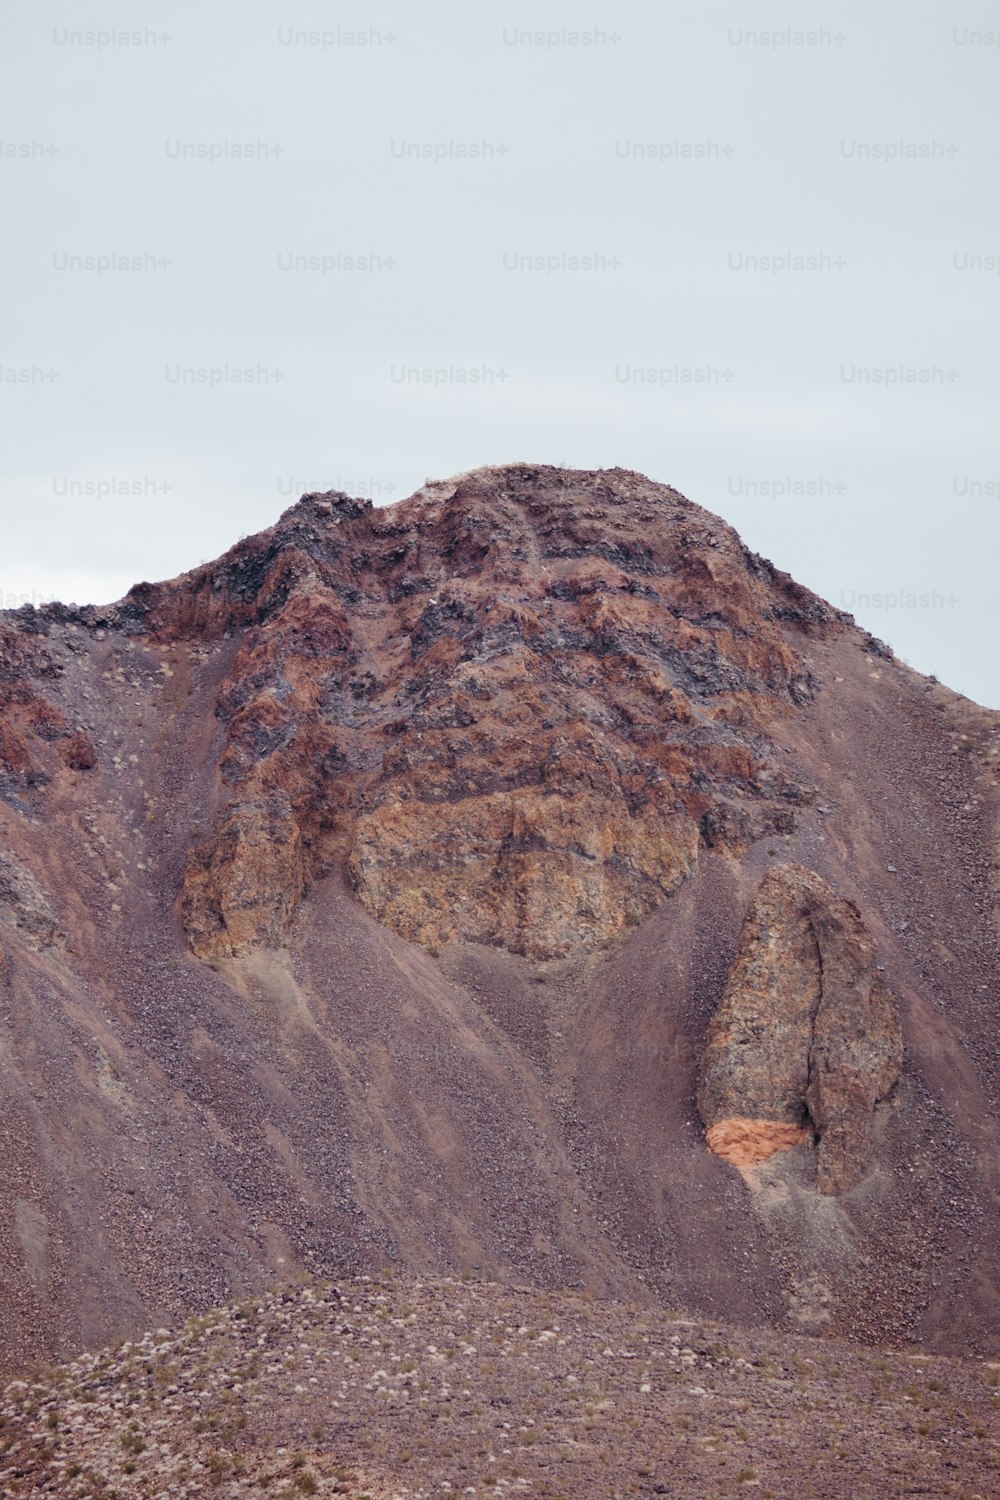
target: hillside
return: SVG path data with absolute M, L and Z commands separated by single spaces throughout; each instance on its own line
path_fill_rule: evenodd
M 0 1186 L 0 1369 L 78 1353 L 258 1292 L 276 1277 L 447 1276 L 581 1293 L 728 1322 L 967 1354 L 1000 1354 L 1000 1077 L 996 1002 L 999 718 L 918 675 L 842 614 L 748 551 L 730 528 L 671 489 L 622 470 L 583 473 L 519 465 L 462 475 L 383 510 L 339 494 L 310 495 L 216 562 L 102 608 L 53 605 L 0 616 Z
M 1000 1469 L 1000 1365 L 921 1355 L 873 1354 L 839 1342 L 734 1330 L 667 1312 L 515 1287 L 392 1280 L 286 1289 L 207 1314 L 174 1335 L 163 1329 L 8 1387 L 0 1405 L 0 1488 L 13 1499 L 53 1492 L 69 1500 L 151 1497 L 335 1496 L 374 1500 L 425 1500 L 432 1495 L 535 1496 L 554 1500 L 611 1500 L 662 1495 L 699 1500 L 733 1497 L 879 1500 L 952 1495 L 981 1500 L 996 1494 Z

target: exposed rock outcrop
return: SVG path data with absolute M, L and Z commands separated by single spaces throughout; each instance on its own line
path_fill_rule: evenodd
M 783 772 L 767 733 L 771 720 L 809 700 L 814 688 L 808 667 L 788 644 L 782 622 L 792 617 L 803 634 L 843 631 L 842 617 L 745 550 L 736 534 L 670 489 L 622 471 L 570 477 L 558 470 L 516 466 L 472 473 L 379 513 L 335 494 L 306 496 L 271 532 L 242 545 L 177 602 L 189 616 L 193 592 L 220 634 L 235 620 L 249 628 L 216 704 L 227 733 L 219 770 L 227 795 L 210 839 L 191 856 L 182 906 L 192 949 L 211 961 L 282 941 L 302 893 L 342 860 L 365 908 L 405 937 L 433 948 L 464 939 L 541 959 L 599 947 L 641 921 L 692 873 L 700 845 L 737 853 L 758 836 L 794 828 L 794 809 L 807 794 Z M 142 601 L 160 636 L 184 628 L 167 589 L 145 591 Z
M 788 863 L 772 869 L 765 878 L 743 926 L 738 952 L 710 1030 L 701 1064 L 698 1101 L 710 1149 L 741 1168 L 751 1167 L 777 1152 L 816 1140 L 817 1185 L 824 1194 L 839 1194 L 858 1184 L 867 1170 L 873 1110 L 898 1079 L 901 1067 L 901 1037 L 895 1007 L 876 974 L 874 943 L 853 903 L 839 897 L 819 875 Z
M 96 762 L 96 751 L 89 737 L 71 723 L 50 695 L 64 669 L 46 648 L 44 637 L 38 636 L 34 610 L 23 614 L 22 629 L 14 627 L 19 614 L 10 614 L 0 621 L 0 800 L 21 808 L 27 805 L 25 799 L 51 783 L 64 766 L 74 770 L 92 769 Z

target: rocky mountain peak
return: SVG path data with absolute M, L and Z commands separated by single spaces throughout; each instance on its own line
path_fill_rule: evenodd
M 196 850 L 186 883 L 183 911 L 194 951 L 208 958 L 279 940 L 301 896 L 345 852 L 355 890 L 370 912 L 407 938 L 434 947 L 461 938 L 545 959 L 599 946 L 641 920 L 691 873 L 703 844 L 737 849 L 767 831 L 788 831 L 800 792 L 770 754 L 767 723 L 811 695 L 810 672 L 782 631 L 793 618 L 803 632 L 842 629 L 836 614 L 749 555 L 734 533 L 667 488 L 622 471 L 590 475 L 511 465 L 474 471 L 380 512 L 337 495 L 306 495 L 265 538 L 271 569 L 259 579 L 253 606 L 259 613 L 217 706 L 228 735 L 220 764 L 228 793 L 212 840 Z

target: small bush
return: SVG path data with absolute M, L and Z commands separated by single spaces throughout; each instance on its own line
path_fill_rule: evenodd
M 214 1452 L 208 1455 L 206 1462 L 209 1473 L 210 1482 L 214 1487 L 221 1484 L 230 1466 L 230 1461 L 225 1455 Z

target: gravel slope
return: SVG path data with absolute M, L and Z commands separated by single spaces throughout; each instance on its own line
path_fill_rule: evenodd
M 881 1500 L 926 1496 L 989 1500 L 1000 1488 L 1000 1364 L 859 1349 L 836 1342 L 762 1334 L 643 1308 L 494 1285 L 393 1279 L 299 1286 L 210 1313 L 176 1335 L 163 1330 L 6 1387 L 0 1405 L 0 1493 L 13 1499 L 50 1493 L 67 1500 L 154 1497 L 342 1495 L 357 1500 L 420 1500 L 449 1495 L 529 1495 L 558 1500 L 667 1496 Z

